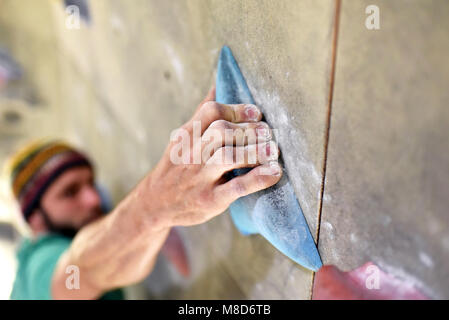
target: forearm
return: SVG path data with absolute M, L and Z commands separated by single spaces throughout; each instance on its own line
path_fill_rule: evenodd
M 148 184 L 147 177 L 108 215 L 82 228 L 74 239 L 67 253 L 62 257 L 57 269 L 54 279 L 58 283 L 53 291 L 55 297 L 74 298 L 73 294 L 82 298 L 96 298 L 106 291 L 115 288 L 135 283 L 143 279 L 151 272 L 157 256 L 171 228 L 166 225 L 162 226 L 157 216 L 156 206 L 148 205 L 148 201 L 142 201 L 139 195 L 149 195 L 148 191 L 144 190 Z M 76 265 L 80 271 L 80 290 L 68 290 L 60 284 L 67 276 L 64 271 L 68 265 Z

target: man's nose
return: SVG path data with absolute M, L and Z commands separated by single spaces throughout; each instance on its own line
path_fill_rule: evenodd
M 92 209 L 100 206 L 100 197 L 97 190 L 92 186 L 87 186 L 83 188 L 82 197 L 82 201 L 86 208 Z

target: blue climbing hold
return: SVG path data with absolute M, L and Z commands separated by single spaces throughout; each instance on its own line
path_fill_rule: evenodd
M 240 198 L 230 205 L 230 211 L 232 219 L 237 229 L 244 235 L 259 234 L 265 238 L 276 248 L 295 262 L 310 270 L 317 271 L 322 265 L 321 259 L 302 211 L 285 171 L 283 176 L 277 184 L 269 188 L 247 196 Z M 229 47 L 224 46 L 221 51 L 218 63 L 216 82 L 216 102 L 228 104 L 247 103 L 254 104 L 254 100 L 235 60 Z M 251 168 L 233 170 L 232 176 L 246 174 Z

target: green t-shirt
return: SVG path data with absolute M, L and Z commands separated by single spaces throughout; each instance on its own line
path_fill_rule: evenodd
M 71 239 L 55 234 L 47 234 L 39 237 L 35 240 L 28 239 L 24 239 L 20 246 L 17 254 L 18 264 L 18 268 L 12 292 L 10 298 L 16 300 L 47 300 L 51 299 L 51 281 L 54 270 L 59 259 L 63 252 L 68 249 L 71 243 Z M 117 289 L 106 293 L 100 299 L 108 300 L 113 299 L 119 300 L 124 298 L 123 293 L 121 289 Z

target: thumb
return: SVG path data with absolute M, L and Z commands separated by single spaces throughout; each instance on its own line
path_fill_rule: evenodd
M 216 95 L 216 89 L 215 84 L 214 84 L 209 91 L 207 95 L 203 100 L 201 103 L 202 104 L 208 101 L 215 101 Z
M 215 83 L 211 88 L 206 96 L 200 103 L 196 109 L 194 113 L 195 114 L 197 113 L 203 104 L 209 101 L 215 101 L 216 95 L 216 90 Z

